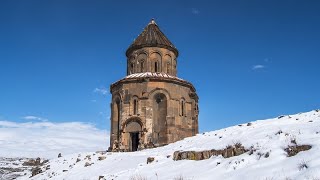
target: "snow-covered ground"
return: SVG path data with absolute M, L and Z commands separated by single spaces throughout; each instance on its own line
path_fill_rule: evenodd
M 197 135 L 163 147 L 136 152 L 118 153 L 105 153 L 97 152 L 77 153 L 68 155 L 64 155 L 60 158 L 53 159 L 42 168 L 49 168 L 46 171 L 31 178 L 35 180 L 52 179 L 84 180 L 89 179 L 96 180 L 100 178 L 110 180 L 124 180 L 128 179 L 137 180 L 142 180 L 146 179 L 151 180 L 167 180 L 171 179 L 175 180 L 228 179 L 232 179 L 275 180 L 279 179 L 288 180 L 305 179 L 316 180 L 320 179 L 320 111 L 316 110 L 310 112 L 264 120 L 260 120 L 247 124 L 243 124 L 223 129 Z M 221 156 L 214 156 L 208 159 L 199 161 L 187 160 L 174 161 L 172 158 L 173 153 L 178 150 L 197 150 L 221 149 L 236 143 L 241 143 L 245 148 L 250 149 L 252 147 L 257 150 L 252 154 L 248 152 L 241 155 L 228 158 L 224 158 Z M 313 146 L 310 150 L 299 152 L 296 156 L 288 157 L 284 149 L 292 145 L 296 144 L 301 145 L 309 145 Z M 151 163 L 147 164 L 147 157 L 153 157 L 156 159 Z M 30 179 L 30 171 L 24 176 L 18 179 Z M 269 156 L 265 156 L 268 152 Z

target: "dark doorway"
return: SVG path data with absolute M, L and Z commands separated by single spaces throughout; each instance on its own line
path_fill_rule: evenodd
M 131 140 L 131 151 L 136 151 L 138 150 L 139 142 L 139 132 L 132 132 L 131 134 L 130 132 Z

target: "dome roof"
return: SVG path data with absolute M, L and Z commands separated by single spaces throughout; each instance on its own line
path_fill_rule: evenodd
M 128 57 L 132 51 L 145 47 L 156 47 L 165 48 L 174 52 L 177 57 L 178 55 L 178 51 L 176 48 L 170 41 L 162 32 L 159 28 L 157 24 L 155 23 L 154 19 L 152 19 L 149 24 L 145 27 L 143 31 L 134 41 L 129 47 L 126 52 L 126 56 Z

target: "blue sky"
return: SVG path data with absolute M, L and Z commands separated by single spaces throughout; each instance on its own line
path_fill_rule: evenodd
M 254 120 L 273 117 L 283 114 L 291 114 L 320 108 L 320 71 L 320 1 L 274 1 L 270 0 L 232 1 L 156 1 L 83 1 L 1 0 L 0 7 L 0 119 L 21 122 L 32 120 L 46 120 L 57 122 L 78 121 L 92 123 L 101 129 L 109 129 L 110 103 L 109 85 L 119 79 L 124 77 L 126 72 L 126 62 L 125 51 L 151 19 L 155 18 L 161 29 L 179 50 L 178 67 L 178 76 L 195 84 L 200 100 L 200 132 L 207 131 Z

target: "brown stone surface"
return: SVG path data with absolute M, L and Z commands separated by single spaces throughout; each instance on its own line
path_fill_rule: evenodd
M 212 156 L 216 156 L 221 155 L 225 158 L 227 158 L 240 155 L 248 151 L 242 146 L 229 146 L 224 149 L 220 150 L 211 149 L 213 150 L 195 151 L 175 151 L 173 155 L 173 160 L 177 161 L 178 160 L 185 160 L 183 159 L 190 160 L 203 160 L 208 159 Z
M 147 160 L 147 164 L 151 163 L 156 159 L 153 157 L 148 157 Z
M 311 149 L 313 147 L 310 145 L 295 145 L 293 146 L 289 146 L 289 147 L 284 149 L 287 153 L 288 157 L 294 156 L 300 152 L 302 151 L 306 151 Z

